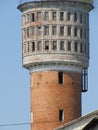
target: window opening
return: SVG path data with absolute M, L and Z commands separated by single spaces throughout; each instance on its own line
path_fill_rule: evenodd
M 80 14 L 80 23 L 84 22 L 83 21 L 82 14 Z
M 68 41 L 68 51 L 71 51 L 71 41 Z
M 56 12 L 52 12 L 52 20 L 56 21 Z
M 40 51 L 41 49 L 41 42 L 40 40 L 37 44 L 37 50 Z
M 59 84 L 63 84 L 63 72 L 58 72 L 58 82 Z
M 83 29 L 80 29 L 80 38 L 83 38 Z
M 74 20 L 76 23 L 77 19 L 77 13 L 74 13 Z
M 67 15 L 67 20 L 70 21 L 71 19 L 71 12 L 68 12 Z
M 64 34 L 64 26 L 61 26 L 60 29 L 60 35 L 63 36 Z
M 68 26 L 68 32 L 67 30 L 68 36 L 71 36 L 71 26 Z
M 59 111 L 59 121 L 64 121 L 64 111 L 65 110 L 61 109 Z
M 30 15 L 28 13 L 26 16 L 26 22 L 29 22 L 30 18 Z
M 55 41 L 53 41 L 53 45 L 51 46 L 53 46 L 53 50 L 56 50 L 57 48 L 57 42 Z
M 35 42 L 32 42 L 32 51 L 35 51 Z
M 37 34 L 39 35 L 43 34 L 41 32 L 41 27 L 38 27 L 37 30 Z
M 82 79 L 81 78 L 82 82 L 81 80 L 82 83 L 82 92 L 84 92 L 88 91 L 88 71 L 85 69 L 83 69 L 81 74 L 82 76 L 81 75 Z
M 29 38 L 29 28 L 27 28 L 27 38 Z
M 28 41 L 27 46 L 27 52 L 31 51 L 30 50 L 30 43 Z
M 44 33 L 45 35 L 49 35 L 49 26 L 45 26 L 44 30 L 45 28 Z
M 41 20 L 41 12 L 37 12 L 37 20 Z
M 47 12 L 45 12 L 44 16 L 44 20 L 47 21 L 49 20 L 49 13 Z
M 61 41 L 60 44 L 60 50 L 64 50 L 64 41 Z
M 56 35 L 56 26 L 52 26 L 52 35 Z
M 74 49 L 75 52 L 79 51 L 78 50 L 78 44 L 79 43 L 75 42 Z
M 26 44 L 24 44 L 24 50 L 23 48 L 25 54 L 26 52 Z
M 34 36 L 35 32 L 34 30 L 36 29 L 33 27 L 32 28 L 32 36 Z
M 45 41 L 45 50 L 49 50 L 49 41 Z
M 80 45 L 80 53 L 83 53 L 83 46 L 81 42 Z
M 35 22 L 35 15 L 36 14 L 32 13 L 32 22 Z
M 74 30 L 74 36 L 77 37 L 78 31 L 77 27 L 75 27 Z
M 64 19 L 64 12 L 60 12 L 60 20 L 63 21 Z

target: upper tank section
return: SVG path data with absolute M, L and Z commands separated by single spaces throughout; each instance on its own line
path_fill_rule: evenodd
M 21 1 L 20 6 L 19 4 L 18 8 L 22 13 L 22 36 L 23 62 L 23 66 L 31 71 L 36 72 L 34 71 L 48 70 L 69 71 L 76 71 L 81 72 L 82 69 L 87 69 L 89 65 L 89 11 L 93 9 L 92 2 L 93 1 L 75 0 L 47 0 L 49 1 L 43 0 L 39 1 L 37 0 L 31 1 L 33 0 L 27 0 L 25 1 Z

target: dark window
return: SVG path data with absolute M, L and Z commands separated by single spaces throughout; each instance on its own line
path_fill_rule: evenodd
M 64 19 L 64 12 L 60 12 L 60 20 L 63 21 Z
M 68 31 L 67 29 L 68 36 L 71 36 L 71 26 L 68 26 Z
M 32 19 L 31 19 L 33 23 L 35 20 L 35 15 L 36 14 L 32 13 Z
M 52 35 L 56 35 L 56 26 L 52 26 Z
M 44 16 L 44 20 L 47 21 L 49 20 L 49 13 L 47 12 L 45 12 Z
M 67 20 L 70 21 L 71 19 L 71 12 L 68 12 L 67 15 Z
M 76 23 L 77 19 L 77 13 L 74 13 L 74 20 Z
M 79 51 L 78 50 L 78 44 L 79 43 L 75 42 L 74 49 L 75 52 Z
M 64 41 L 61 41 L 60 44 L 60 50 L 64 50 Z
M 47 35 L 49 35 L 49 26 L 45 26 L 44 34 Z
M 80 32 L 80 38 L 83 38 L 83 29 L 81 27 Z
M 27 52 L 31 51 L 30 50 L 30 43 L 28 41 L 27 46 Z
M 83 17 L 81 13 L 80 15 L 80 23 L 84 22 L 83 21 Z
M 27 28 L 27 38 L 29 38 L 29 28 Z
M 61 26 L 60 29 L 60 35 L 63 36 L 64 34 L 64 26 Z
M 60 110 L 59 111 L 59 121 L 64 121 L 64 110 L 62 109 Z
M 35 42 L 32 42 L 32 51 L 35 51 Z
M 80 53 L 83 53 L 83 46 L 81 42 L 80 45 Z
M 53 49 L 53 50 L 57 50 L 57 42 L 55 41 L 54 40 L 52 44 L 54 45 L 52 45 Z
M 74 30 L 74 36 L 77 37 L 78 31 L 77 27 L 75 27 Z
M 63 72 L 58 72 L 58 82 L 59 84 L 63 84 Z
M 56 12 L 52 12 L 52 20 L 56 21 Z
M 71 51 L 71 41 L 68 41 L 68 51 Z
M 45 41 L 45 50 L 49 50 L 49 41 Z

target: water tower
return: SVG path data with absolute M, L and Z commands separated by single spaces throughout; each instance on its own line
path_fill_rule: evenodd
M 31 130 L 52 130 L 57 127 L 65 123 L 77 118 L 81 116 L 81 93 L 88 91 L 87 80 L 87 71 L 89 64 L 89 13 L 93 8 L 92 3 L 85 3 L 81 0 L 39 0 L 35 1 L 31 0 L 25 1 L 20 2 L 18 8 L 22 13 L 22 51 L 23 67 L 29 70 L 31 78 L 30 77 L 31 101 Z

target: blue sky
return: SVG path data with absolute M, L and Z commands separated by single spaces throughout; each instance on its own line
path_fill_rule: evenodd
M 7 126 L 5 127 L 1 126 L 1 125 L 6 124 L 27 123 L 31 122 L 30 121 L 30 82 L 29 78 L 30 78 L 28 70 L 22 68 L 22 59 L 21 32 L 21 14 L 17 9 L 18 1 L 12 0 L 2 0 L 0 4 L 0 104 L 0 130 L 30 130 L 30 125 L 12 126 Z M 98 29 L 98 5 L 95 5 L 95 9 L 90 13 L 90 56 L 89 77 L 89 91 L 86 93 L 82 94 L 82 111 L 83 115 L 96 110 L 98 109 L 98 81 L 97 83 L 98 77 L 98 45 L 97 41 Z

